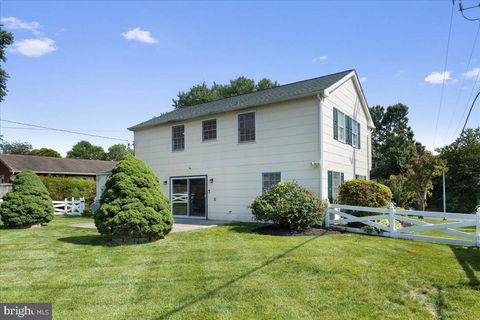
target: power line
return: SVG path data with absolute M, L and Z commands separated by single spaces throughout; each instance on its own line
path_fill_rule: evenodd
M 449 53 L 451 34 L 452 26 L 453 22 L 454 4 L 452 4 L 451 16 L 450 17 L 449 30 L 448 35 L 446 52 L 445 57 L 443 73 L 443 79 L 440 97 L 440 102 L 437 114 L 435 128 L 433 144 L 435 146 L 438 129 L 439 120 L 443 103 L 443 99 L 444 95 L 446 78 L 446 72 Z
M 3 119 L 0 120 L 0 121 L 15 124 L 22 125 L 35 128 L 48 130 L 62 132 L 80 135 L 98 138 L 113 140 L 126 142 L 130 144 L 132 141 L 127 139 L 123 139 L 112 137 L 93 134 L 79 132 L 65 129 L 54 128 L 43 126 L 32 124 L 14 121 Z
M 480 95 L 480 90 L 476 95 L 473 101 L 468 114 L 463 127 L 461 135 L 463 135 L 464 132 L 470 116 L 474 106 L 477 99 Z
M 462 1 L 460 0 L 459 5 L 459 10 L 462 14 L 462 15 L 466 20 L 471 21 L 480 21 L 480 17 L 478 18 L 470 18 L 465 15 L 464 11 L 467 10 L 475 8 L 480 8 L 480 2 L 478 5 L 467 7 L 463 7 Z
M 458 103 L 459 103 L 462 91 L 466 78 L 467 77 L 463 77 L 462 80 L 461 84 L 459 88 L 458 94 L 454 104 L 454 108 L 451 116 L 449 119 L 449 123 L 447 129 L 447 134 L 445 135 L 445 139 L 446 139 L 448 135 L 449 130 L 450 130 L 452 125 L 453 119 L 458 108 Z M 474 39 L 473 44 L 468 60 L 466 68 L 467 72 L 470 67 L 471 61 L 476 48 L 476 45 L 479 37 L 478 37 L 480 33 L 480 24 L 479 22 L 478 26 Z M 460 123 L 464 116 L 467 108 L 465 108 L 464 112 L 461 117 L 460 119 Z M 459 126 L 457 126 L 457 128 L 453 133 L 454 135 L 456 131 L 457 131 Z M 470 97 L 468 101 L 467 99 L 467 104 L 470 99 Z M 446 142 L 445 140 L 443 141 Z

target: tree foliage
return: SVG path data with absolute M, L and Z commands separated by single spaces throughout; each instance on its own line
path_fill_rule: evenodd
M 277 226 L 294 230 L 301 230 L 309 228 L 319 224 L 323 221 L 324 214 L 327 208 L 327 203 L 321 201 L 315 193 L 300 185 L 296 182 L 283 182 L 274 185 L 263 193 L 265 194 L 256 197 L 250 206 L 252 213 L 256 220 L 261 221 L 268 222 L 272 221 Z
M 85 212 L 89 212 L 90 206 L 93 202 L 96 194 L 96 185 L 95 181 L 79 178 L 71 178 L 65 177 L 53 176 L 47 175 L 49 176 L 41 176 L 40 178 L 43 183 L 46 187 L 49 193 L 50 197 L 54 200 L 61 200 L 73 198 L 85 198 Z
M 83 140 L 73 146 L 71 150 L 67 152 L 67 158 L 81 159 L 94 160 L 106 160 L 106 154 L 104 150 L 101 146 L 96 146 L 87 141 Z
M 5 154 L 11 154 L 28 155 L 30 154 L 32 150 L 32 146 L 30 143 L 26 142 L 19 141 L 9 142 L 1 140 L 0 141 L 0 148 L 2 153 Z
M 133 155 L 133 150 L 129 147 L 124 144 L 114 144 L 108 148 L 108 152 L 106 154 L 106 160 L 117 161 L 123 160 L 127 155 Z
M 427 203 L 427 195 L 431 194 L 433 187 L 432 180 L 434 177 L 442 175 L 443 171 L 446 170 L 446 161 L 437 156 L 431 155 L 433 154 L 425 150 L 421 155 L 412 157 L 407 164 L 406 169 L 406 185 L 414 192 L 418 210 L 425 210 Z
M 407 178 L 405 174 L 400 174 L 398 175 L 391 175 L 388 180 L 385 181 L 385 184 L 389 187 L 392 192 L 393 196 L 393 201 L 394 199 L 396 205 L 400 207 L 405 208 L 414 204 L 415 200 L 415 192 L 411 190 L 410 186 L 407 183 Z
M 50 148 L 42 148 L 38 149 L 34 149 L 29 153 L 32 155 L 39 156 L 52 157 L 61 158 L 61 157 L 60 153 Z
M 172 230 L 173 220 L 168 200 L 161 190 L 158 179 L 151 169 L 141 160 L 129 155 L 112 168 L 112 172 L 106 183 L 106 188 L 100 201 L 100 207 L 95 215 L 95 223 L 99 233 L 110 235 L 117 239 L 128 241 L 132 239 L 153 240 L 164 237 Z
M 446 194 L 447 210 L 451 212 L 458 212 L 473 213 L 480 204 L 480 128 L 475 129 L 468 129 L 458 138 L 452 143 L 438 150 L 441 158 L 448 163 L 448 171 L 446 175 Z M 437 202 L 437 207 L 442 208 L 442 180 L 440 176 L 439 178 L 434 180 L 435 190 L 433 200 Z
M 347 205 L 371 207 L 386 207 L 391 203 L 392 193 L 388 187 L 382 184 L 369 180 L 355 179 L 357 180 L 352 180 L 346 181 L 340 186 L 339 190 L 338 203 Z
M 387 180 L 392 175 L 398 175 L 405 172 L 405 166 L 412 157 L 422 152 L 424 148 L 421 144 L 415 141 L 413 131 L 408 124 L 408 106 L 400 103 L 387 107 L 387 109 L 379 105 L 369 108 L 376 128 L 372 134 L 372 165 L 371 178 L 379 180 Z
M 173 106 L 176 108 L 186 107 L 221 99 L 270 88 L 278 86 L 278 83 L 267 78 L 263 78 L 257 84 L 254 79 L 251 79 L 242 76 L 235 79 L 230 80 L 229 84 L 218 84 L 214 82 L 212 86 L 208 86 L 205 82 L 195 85 L 185 92 L 179 92 L 176 99 L 173 99 Z
M 6 59 L 5 51 L 6 47 L 13 44 L 14 40 L 13 34 L 2 29 L 0 24 L 0 61 L 4 63 L 8 60 Z M 8 91 L 6 84 L 9 76 L 6 72 L 2 67 L 0 62 L 0 104 L 4 99 Z
M 4 201 L 0 207 L 0 213 L 3 224 L 7 227 L 14 228 L 28 227 L 37 224 L 45 224 L 53 219 L 53 208 L 52 201 L 45 186 L 37 175 L 32 170 L 24 170 L 15 177 L 12 188 L 3 198 Z

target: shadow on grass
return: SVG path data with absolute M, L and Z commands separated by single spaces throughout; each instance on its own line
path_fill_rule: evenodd
M 469 280 L 469 285 L 477 289 L 480 289 L 480 279 L 477 277 L 476 272 L 480 272 L 480 249 L 477 247 L 450 246 L 452 251 L 455 255 L 458 262 L 463 269 L 465 273 Z
M 180 306 L 167 312 L 163 314 L 156 319 L 165 319 L 170 317 L 192 306 L 197 303 L 214 296 L 220 291 L 241 280 L 266 267 L 280 259 L 281 259 L 290 253 L 299 248 L 318 238 L 319 237 L 313 237 L 295 246 L 284 252 L 266 261 L 262 264 L 236 277 L 235 277 L 221 285 L 205 293 L 190 301 L 186 302 Z M 243 224 L 237 226 L 244 226 Z M 244 228 L 240 228 L 241 230 Z
M 248 223 L 244 222 L 246 223 L 240 223 L 224 225 L 230 230 L 239 233 L 249 233 L 258 234 L 256 231 L 257 228 L 261 226 L 262 226 L 262 224 L 256 223 Z
M 111 238 L 107 236 L 97 235 L 87 235 L 85 236 L 79 236 L 69 237 L 59 238 L 58 241 L 74 244 L 81 245 L 102 246 L 116 246 L 119 244 L 115 244 L 111 242 Z

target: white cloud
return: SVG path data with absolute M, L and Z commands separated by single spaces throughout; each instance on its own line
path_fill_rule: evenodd
M 480 69 L 479 67 L 475 67 L 475 68 L 464 73 L 463 72 L 463 77 L 467 79 L 471 79 L 474 78 L 479 77 L 480 73 Z
M 319 56 L 312 59 L 312 62 L 315 63 L 320 62 L 324 62 L 328 60 L 328 56 L 324 55 L 320 56 Z
M 29 22 L 23 21 L 15 17 L 4 17 L 0 18 L 0 23 L 4 25 L 6 29 L 19 29 L 28 30 L 32 32 L 32 33 L 36 35 L 40 34 L 39 30 L 41 26 L 38 22 L 34 21 Z
M 436 84 L 440 84 L 444 82 L 446 82 L 452 79 L 451 77 L 451 73 L 447 71 L 445 72 L 433 72 L 426 77 L 425 77 L 424 81 L 429 83 Z
M 151 35 L 150 31 L 143 30 L 139 28 L 135 28 L 121 34 L 126 39 L 132 41 L 137 41 L 148 44 L 153 44 L 157 42 L 157 40 Z
M 55 46 L 55 41 L 49 38 L 41 38 L 39 39 L 27 39 L 19 41 L 14 43 L 13 47 L 13 51 L 29 57 L 39 57 L 53 52 L 58 49 Z
M 361 77 L 360 80 L 359 78 L 360 82 L 362 82 L 362 83 L 367 81 L 368 79 L 368 78 L 364 76 L 365 77 Z

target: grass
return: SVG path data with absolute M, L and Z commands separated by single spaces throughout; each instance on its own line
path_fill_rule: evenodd
M 479 249 L 351 234 L 342 234 L 320 237 L 282 237 L 259 235 L 252 232 L 254 225 L 245 224 L 225 226 L 169 235 L 167 239 L 148 244 L 112 246 L 94 230 L 77 228 L 68 225 L 90 221 L 85 218 L 56 217 L 47 227 L 24 230 L 0 230 L 0 302 L 53 302 L 54 319 L 326 319 L 473 319 L 480 313 L 480 254 Z

